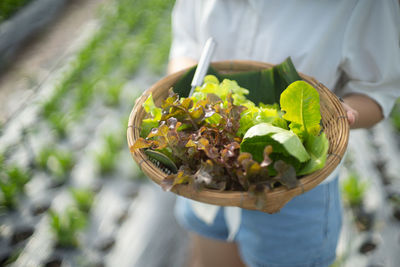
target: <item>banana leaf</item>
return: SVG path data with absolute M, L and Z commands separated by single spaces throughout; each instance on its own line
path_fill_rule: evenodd
M 235 80 L 240 86 L 249 90 L 249 94 L 247 98 L 255 103 L 261 102 L 265 104 L 270 104 L 279 103 L 280 94 L 285 90 L 287 86 L 293 82 L 301 79 L 289 57 L 284 62 L 269 69 L 265 69 L 258 71 L 252 71 L 235 73 L 223 74 L 211 67 L 209 67 L 207 74 L 211 74 L 216 76 L 221 81 L 226 78 L 226 79 Z M 190 85 L 194 75 L 197 66 L 194 66 L 186 72 L 174 86 L 174 91 L 179 95 L 183 97 L 187 97 L 190 91 L 191 86 Z

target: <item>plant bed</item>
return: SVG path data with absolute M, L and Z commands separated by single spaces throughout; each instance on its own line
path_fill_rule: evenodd
M 339 246 L 339 254 L 340 266 L 347 267 L 358 266 L 367 267 L 371 265 L 396 267 L 400 261 L 400 257 L 398 253 L 400 246 L 397 235 L 399 224 L 393 216 L 393 210 L 395 206 L 395 197 L 398 186 L 397 178 L 393 176 L 396 168 L 393 164 L 397 159 L 399 152 L 396 145 L 398 141 L 393 142 L 394 133 L 386 120 L 369 131 L 365 130 L 355 130 L 352 134 L 349 144 L 349 150 L 342 173 L 341 181 L 343 186 L 349 176 L 357 173 L 355 179 L 357 186 L 351 186 L 354 190 L 350 190 L 357 201 L 357 208 L 351 207 L 347 193 L 343 191 L 343 195 L 345 202 L 344 227 Z M 371 223 L 362 224 L 361 230 L 357 225 L 356 218 L 357 210 L 364 210 L 366 214 L 373 214 L 372 228 L 367 226 Z M 382 171 L 387 174 L 391 182 L 385 184 L 385 177 L 382 177 Z M 380 161 L 385 164 L 375 164 Z
M 132 219 L 131 206 L 135 205 L 142 182 L 135 181 L 143 175 L 136 169 L 132 167 L 130 155 L 121 145 L 124 138 L 126 115 L 140 90 L 148 85 L 147 79 L 156 80 L 160 78 L 148 72 L 149 67 L 139 68 L 143 73 L 136 78 L 134 72 L 140 65 L 144 54 L 156 54 L 165 60 L 158 68 L 165 66 L 168 48 L 161 54 L 151 52 L 147 45 L 156 39 L 154 35 L 158 32 L 157 40 L 168 36 L 169 22 L 162 26 L 163 32 L 159 32 L 159 23 L 169 20 L 173 1 L 138 1 L 134 7 L 127 0 L 118 0 L 113 4 L 120 5 L 117 9 L 102 11 L 102 21 L 108 25 L 99 29 L 75 58 L 63 63 L 66 67 L 54 72 L 38 90 L 36 95 L 9 120 L 2 126 L 0 140 L 0 164 L 10 166 L 15 162 L 20 163 L 29 170 L 29 180 L 23 187 L 20 179 L 15 179 L 15 186 L 11 186 L 9 204 L 13 209 L 2 209 L 0 216 L 0 229 L 7 229 L 0 233 L 0 250 L 6 254 L 1 260 L 8 261 L 15 261 L 15 266 L 61 266 L 104 266 L 105 258 L 114 251 L 120 240 L 115 237 L 117 232 Z M 56 221 L 69 222 L 68 218 L 60 220 L 66 208 L 63 203 L 71 203 L 85 217 L 86 227 L 69 231 L 68 226 L 56 227 Z M 97 175 L 96 151 L 116 160 L 101 179 Z M 65 1 L 54 1 L 47 1 L 46 12 L 40 12 L 43 19 L 52 14 L 52 8 Z M 14 231 L 12 225 L 26 225 L 28 230 Z M 11 174 L 14 178 L 23 177 L 13 170 Z M 107 135 L 111 136 L 107 142 L 103 137 Z M 12 20 L 26 11 L 22 10 Z M 43 2 L 43 0 L 31 0 L 35 2 Z M 115 30 L 121 26 L 122 32 Z M 150 12 L 141 12 L 146 8 Z M 137 27 L 139 22 L 144 25 Z M 0 198 L 4 197 L 0 191 Z M 153 46 L 152 51 L 158 48 Z M 71 236 L 69 241 L 66 235 Z

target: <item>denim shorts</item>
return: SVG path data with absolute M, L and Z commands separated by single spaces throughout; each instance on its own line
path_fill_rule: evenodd
M 320 185 L 305 193 L 294 198 L 281 209 L 279 213 L 269 214 L 258 211 L 242 209 L 241 222 L 240 227 L 234 239 L 238 246 L 243 262 L 250 267 L 321 267 L 330 266 L 336 258 L 336 248 L 341 229 L 342 219 L 341 203 L 337 176 L 333 181 Z M 196 216 L 191 207 L 191 200 L 179 197 L 176 204 L 175 213 L 178 223 L 189 231 L 211 239 L 226 240 L 228 235 L 228 230 L 224 216 L 223 207 L 219 210 L 215 219 L 211 225 L 206 224 Z

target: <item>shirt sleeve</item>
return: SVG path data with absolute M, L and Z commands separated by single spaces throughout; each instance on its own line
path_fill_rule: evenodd
M 397 98 L 400 97 L 400 14 L 398 0 L 373 1 L 375 0 L 364 0 L 358 2 L 349 21 L 344 37 L 343 42 L 342 59 L 341 68 L 349 79 L 343 88 L 344 95 L 352 93 L 357 93 L 364 94 L 375 100 L 381 107 L 385 118 L 389 115 L 394 105 Z
M 172 13 L 172 40 L 169 57 L 171 59 L 184 57 L 193 59 L 197 60 L 199 56 L 199 52 L 198 39 L 196 35 L 196 27 L 195 23 L 196 19 L 196 0 L 177 0 L 174 6 Z

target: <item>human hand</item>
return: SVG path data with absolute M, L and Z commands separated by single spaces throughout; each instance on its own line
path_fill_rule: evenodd
M 358 111 L 354 109 L 349 105 L 345 103 L 343 99 L 340 99 L 343 107 L 345 109 L 348 121 L 350 126 L 354 125 L 357 120 L 359 116 L 359 115 Z

